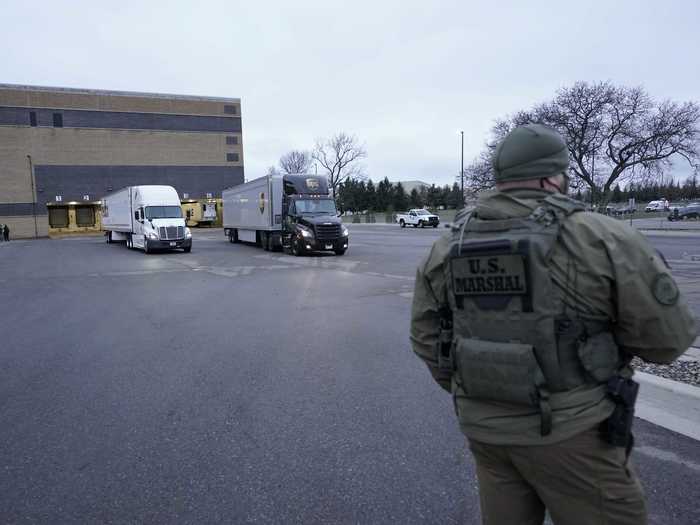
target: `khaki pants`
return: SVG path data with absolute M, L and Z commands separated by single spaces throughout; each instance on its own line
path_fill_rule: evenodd
M 470 440 L 469 444 L 476 461 L 480 493 L 482 520 L 483 525 L 542 525 L 547 508 L 555 525 L 643 525 L 647 523 L 646 507 L 642 487 L 629 461 L 626 465 L 624 448 L 611 446 L 601 439 L 596 428 L 559 443 L 541 446 L 510 446 L 492 445 Z

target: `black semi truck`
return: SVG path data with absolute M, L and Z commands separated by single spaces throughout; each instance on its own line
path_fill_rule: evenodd
M 297 255 L 322 251 L 332 251 L 337 255 L 343 255 L 347 250 L 349 237 L 348 232 L 338 215 L 334 200 L 330 195 L 326 177 L 317 175 L 296 174 L 292 175 L 268 175 L 224 190 L 222 194 L 224 232 L 232 243 L 243 241 L 255 243 L 267 250 L 283 249 Z

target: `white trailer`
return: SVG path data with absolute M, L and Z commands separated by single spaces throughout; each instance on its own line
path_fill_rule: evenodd
M 233 242 L 241 241 L 261 243 L 261 235 L 267 238 L 275 236 L 274 244 L 279 246 L 282 225 L 283 178 L 279 176 L 269 175 L 251 181 L 245 184 L 228 188 L 222 192 L 223 214 L 223 226 L 228 231 L 232 231 L 235 235 Z
M 102 197 L 102 226 L 107 242 L 125 241 L 127 248 L 141 248 L 146 253 L 158 249 L 181 249 L 190 253 L 192 244 L 191 231 L 185 226 L 179 197 L 174 187 L 157 185 L 144 185 L 127 187 Z

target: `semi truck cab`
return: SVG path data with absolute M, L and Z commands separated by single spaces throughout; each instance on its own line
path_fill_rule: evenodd
M 348 247 L 348 231 L 338 216 L 334 200 L 327 196 L 320 196 L 308 194 L 291 194 L 286 196 L 286 203 L 283 203 L 283 211 L 286 207 L 286 219 L 283 232 L 283 244 L 287 247 L 296 255 L 309 251 L 327 251 L 331 250 L 338 255 L 343 255 Z

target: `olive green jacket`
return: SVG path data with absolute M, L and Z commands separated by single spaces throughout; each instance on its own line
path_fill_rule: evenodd
M 597 213 L 579 212 L 569 217 L 563 224 L 552 254 L 551 276 L 561 301 L 583 318 L 612 322 L 614 337 L 619 347 L 628 353 L 654 363 L 669 363 L 683 353 L 696 337 L 695 319 L 677 288 L 664 261 L 640 233 L 625 223 Z M 439 306 L 448 304 L 444 265 L 452 235 L 448 233 L 435 242 L 429 255 L 418 268 L 412 309 L 410 338 L 414 352 L 426 363 L 433 377 L 443 388 L 452 393 L 461 429 L 470 438 L 494 444 L 543 444 L 557 442 L 589 429 L 609 416 L 613 407 L 602 386 L 586 385 L 552 396 L 553 432 L 544 438 L 540 434 L 540 414 L 531 407 L 466 397 L 450 373 L 437 368 L 437 347 L 440 328 Z M 479 221 L 528 216 L 548 194 L 542 190 L 520 190 L 486 192 L 478 201 L 475 211 Z

